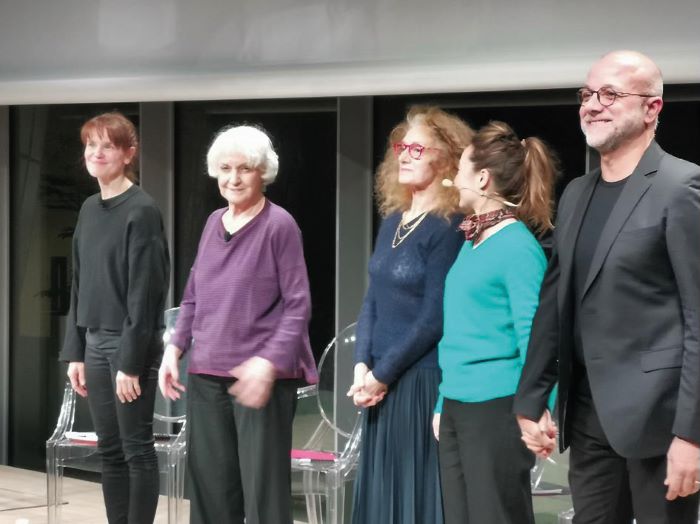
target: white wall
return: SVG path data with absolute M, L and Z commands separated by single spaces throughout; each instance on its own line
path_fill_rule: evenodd
M 400 93 L 478 91 L 579 86 L 590 63 L 601 54 L 615 48 L 633 48 L 649 53 L 661 66 L 668 83 L 700 82 L 700 39 L 697 28 L 700 17 L 700 2 L 694 0 L 649 1 L 645 0 L 600 1 L 544 0 L 17 0 L 0 0 L 0 104 L 118 101 L 142 101 L 360 95 Z

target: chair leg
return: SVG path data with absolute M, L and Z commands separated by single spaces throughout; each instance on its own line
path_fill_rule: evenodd
M 174 519 L 170 522 L 173 524 L 179 524 L 182 517 L 182 510 L 184 495 L 184 487 L 185 465 L 186 464 L 184 451 L 176 451 L 175 454 L 172 487 L 174 495 L 174 501 L 173 505 Z
M 342 493 L 342 488 L 331 488 L 328 492 L 326 503 L 326 519 L 325 524 L 342 524 L 342 514 L 339 510 L 339 507 L 343 498 Z
M 565 510 L 560 512 L 558 515 L 558 524 L 568 524 L 572 522 L 573 522 L 574 513 L 574 509 L 570 508 L 569 510 Z
M 322 520 L 319 519 L 319 513 L 321 509 L 320 501 L 318 500 L 318 496 L 311 494 L 306 494 L 305 497 L 307 513 L 307 516 L 309 524 L 322 524 Z
M 168 516 L 168 524 L 178 524 L 181 516 L 182 501 L 184 497 L 184 462 L 183 458 L 178 450 L 170 450 L 167 455 L 167 463 L 166 488 Z
M 63 468 L 58 461 L 56 447 L 52 445 L 48 445 L 46 449 L 47 493 L 47 502 L 48 524 L 59 524 L 61 520 L 62 494 L 63 480 Z
M 345 508 L 345 488 L 344 483 L 341 483 L 334 491 L 332 495 L 335 499 L 335 511 L 336 511 L 333 522 L 336 524 L 344 524 Z
M 320 498 L 317 493 L 318 475 L 320 473 L 311 471 L 303 471 L 302 478 L 302 484 L 305 497 L 307 516 L 309 524 L 322 524 L 323 520 L 322 513 L 322 506 Z

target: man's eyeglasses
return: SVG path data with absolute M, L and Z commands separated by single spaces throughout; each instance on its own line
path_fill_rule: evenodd
M 440 149 L 432 147 L 427 147 L 420 144 L 416 143 L 407 144 L 403 142 L 397 142 L 392 145 L 394 153 L 398 157 L 403 151 L 408 150 L 409 156 L 415 160 L 419 160 L 423 156 L 424 151 L 429 150 L 434 150 L 439 151 Z
M 606 107 L 610 106 L 615 102 L 617 98 L 623 98 L 629 96 L 637 96 L 646 98 L 658 96 L 656 95 L 632 93 L 618 92 L 608 87 L 603 87 L 596 91 L 586 88 L 582 88 L 577 91 L 578 100 L 581 105 L 586 104 L 592 97 L 595 93 L 600 104 Z

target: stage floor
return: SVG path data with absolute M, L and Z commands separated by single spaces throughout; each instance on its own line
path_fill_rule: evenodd
M 46 505 L 46 477 L 44 473 L 0 465 L 0 524 L 46 524 L 48 520 Z M 64 504 L 62 510 L 62 522 L 72 524 L 102 524 L 106 522 L 100 485 L 94 482 L 64 477 Z M 155 522 L 159 524 L 167 524 L 166 498 L 161 495 Z M 189 522 L 189 503 L 185 500 L 182 524 Z M 295 508 L 295 513 L 303 512 L 303 507 Z M 294 524 L 305 524 L 303 520 L 297 520 Z
M 19 469 L 0 465 L 0 524 L 47 524 L 46 495 L 46 475 L 41 472 Z M 62 522 L 72 524 L 102 524 L 106 522 L 100 486 L 98 483 L 64 477 L 64 504 L 62 508 Z M 167 522 L 166 498 L 161 496 L 155 523 L 163 524 Z M 185 500 L 186 517 L 188 513 L 188 504 Z M 187 523 L 188 517 L 182 520 Z
M 20 469 L 0 465 L 0 524 L 47 524 L 46 495 L 46 475 L 42 472 Z M 67 524 L 102 524 L 106 522 L 101 492 L 100 483 L 64 477 L 64 505 L 62 509 L 63 522 Z M 555 524 L 558 512 L 571 506 L 569 495 L 552 496 L 534 497 L 534 504 L 537 524 Z M 545 471 L 545 479 L 560 486 L 565 484 L 565 469 L 550 468 Z M 294 498 L 295 524 L 305 524 L 306 520 L 303 498 Z M 167 520 L 166 497 L 161 497 L 155 523 L 166 524 Z M 183 524 L 189 521 L 188 502 L 185 500 L 185 514 L 182 520 Z M 348 495 L 351 500 L 351 487 L 348 487 Z

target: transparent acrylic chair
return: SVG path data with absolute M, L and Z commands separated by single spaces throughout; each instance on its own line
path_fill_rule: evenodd
M 342 330 L 326 347 L 319 362 L 319 384 L 298 389 L 298 398 L 315 400 L 320 420 L 315 430 L 303 447 L 292 451 L 292 470 L 302 474 L 303 494 L 305 498 L 309 524 L 342 524 L 344 519 L 345 491 L 346 482 L 354 479 L 358 459 L 362 424 L 359 410 L 346 394 L 352 382 L 353 374 L 355 339 L 355 324 L 351 324 Z
M 61 510 L 63 503 L 63 476 L 65 467 L 96 472 L 101 471 L 101 462 L 97 449 L 85 400 L 76 396 L 69 383 L 65 384 L 63 399 L 55 430 L 46 443 L 47 497 L 48 519 L 49 524 L 57 524 L 61 522 Z M 165 406 L 166 415 L 154 413 L 154 429 L 156 436 L 155 448 L 158 455 L 161 485 L 167 496 L 168 524 L 177 524 L 182 517 L 182 505 L 184 494 L 186 423 L 183 398 L 174 403 L 168 401 Z M 173 329 L 178 310 L 174 308 L 165 312 L 166 330 L 164 336 L 166 343 Z M 181 376 L 186 376 L 183 372 L 184 363 L 181 363 Z
M 565 480 L 566 473 L 568 469 L 567 465 L 558 461 L 560 457 L 558 454 L 556 458 L 550 457 L 544 459 L 537 457 L 536 462 L 530 473 L 531 490 L 533 495 L 557 495 L 568 494 L 568 487 L 561 485 L 562 480 Z

